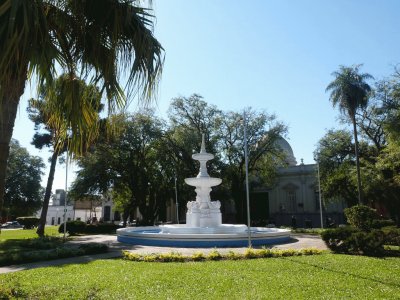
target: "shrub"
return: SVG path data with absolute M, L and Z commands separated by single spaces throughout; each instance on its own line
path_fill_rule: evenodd
M 302 233 L 307 234 L 318 235 L 323 231 L 326 229 L 318 228 L 296 228 L 291 230 L 294 233 Z
M 272 257 L 273 254 L 272 253 L 271 249 L 270 249 L 263 248 L 258 251 L 259 252 L 259 256 L 264 258 L 271 257 Z
M 294 256 L 298 255 L 299 252 L 293 249 L 285 249 L 287 250 L 283 250 L 281 254 L 283 256 L 281 257 Z
M 141 262 L 178 262 L 193 261 L 216 260 L 237 260 L 247 258 L 281 257 L 289 256 L 312 255 L 321 254 L 323 251 L 316 249 L 311 248 L 307 249 L 297 250 L 275 250 L 267 249 L 263 248 L 258 250 L 251 249 L 247 249 L 245 254 L 236 253 L 231 251 L 224 255 L 221 254 L 216 250 L 211 251 L 206 257 L 202 252 L 197 252 L 190 256 L 185 256 L 179 253 L 169 252 L 171 253 L 157 254 L 142 254 L 132 253 L 129 251 L 122 251 L 123 259 L 132 261 Z
M 201 252 L 194 252 L 196 253 L 192 254 L 191 259 L 194 261 L 202 261 L 206 259 L 205 255 Z
M 151 254 L 143 256 L 143 261 L 148 262 L 156 262 L 158 258 L 158 255 L 154 254 Z
M 97 225 L 91 224 L 87 225 L 87 224 L 81 221 L 68 221 L 66 226 L 66 230 L 70 235 L 81 234 L 104 234 L 115 233 L 116 229 L 120 228 L 118 227 L 120 226 L 110 223 L 103 223 L 95 224 Z M 59 228 L 58 232 L 63 233 L 64 231 L 64 224 L 62 223 Z
M 123 254 L 123 258 L 127 260 L 136 261 L 140 261 L 142 260 L 142 256 L 139 254 L 124 250 L 122 253 Z
M 216 250 L 212 250 L 208 255 L 207 258 L 210 260 L 218 260 L 222 259 L 222 255 Z
M 55 250 L 56 253 L 58 258 L 66 258 L 76 256 L 84 255 L 85 253 L 83 250 L 75 248 L 70 248 L 60 247 Z
M 243 255 L 233 252 L 235 251 L 230 250 L 226 255 L 226 257 L 225 255 L 226 259 L 231 260 L 238 260 L 243 258 Z
M 306 249 L 301 249 L 298 254 L 299 255 L 306 255 L 304 256 L 310 255 L 321 254 L 322 252 L 323 251 L 315 248 L 304 248 Z
M 393 220 L 389 219 L 375 219 L 377 220 L 372 220 L 371 224 L 371 228 L 376 229 L 381 229 L 385 227 L 389 227 L 395 226 L 395 222 Z
M 321 235 L 327 246 L 333 251 L 337 253 L 358 254 L 362 254 L 374 256 L 381 256 L 384 252 L 384 245 L 386 241 L 386 236 L 384 232 L 380 230 L 375 229 L 369 232 L 350 227 L 344 227 L 342 228 L 330 229 L 323 232 Z
M 348 242 L 351 247 L 351 252 L 355 254 L 363 254 L 371 256 L 381 256 L 384 252 L 385 234 L 380 230 L 373 230 L 370 232 L 356 232 L 349 236 Z
M 164 262 L 181 262 L 185 261 L 185 257 L 183 256 L 179 253 L 173 252 L 169 252 L 171 253 L 163 253 L 158 255 L 157 260 L 157 261 Z
M 24 226 L 25 229 L 31 229 L 38 226 L 39 220 L 39 218 L 35 217 L 19 217 L 15 219 L 20 223 L 20 224 Z
M 74 235 L 79 233 L 83 233 L 86 226 L 85 222 L 76 220 L 74 221 L 67 221 L 66 226 L 66 230 L 69 234 L 70 235 Z M 64 231 L 64 223 L 62 223 L 59 227 L 58 231 L 60 232 L 58 233 L 63 233 Z
M 86 225 L 85 227 L 81 233 L 96 234 L 104 234 L 115 233 L 116 229 L 120 228 L 119 226 L 111 223 L 100 223 L 96 225 L 92 224 Z
M 388 227 L 382 229 L 385 234 L 385 245 L 398 246 L 400 246 L 400 228 L 392 227 Z
M 349 224 L 357 228 L 365 231 L 369 231 L 372 227 L 372 225 L 373 221 L 378 219 L 378 215 L 375 209 L 372 209 L 371 207 L 363 205 L 356 205 L 354 206 L 349 208 L 345 208 L 344 211 L 346 217 Z
M 44 237 L 21 240 L 20 244 L 18 244 L 22 247 L 24 247 L 36 249 L 43 249 L 43 250 L 55 248 L 63 243 L 63 239 L 56 237 L 52 237 L 44 236 Z
M 328 247 L 330 249 L 335 252 L 340 253 L 348 253 L 350 248 L 350 246 L 347 241 L 348 237 L 352 234 L 359 231 L 359 230 L 349 226 L 345 226 L 347 227 L 341 227 L 332 229 L 328 229 L 322 232 L 321 235 L 322 238 Z
M 244 252 L 244 257 L 248 259 L 258 258 L 259 257 L 257 252 L 252 248 L 247 248 Z

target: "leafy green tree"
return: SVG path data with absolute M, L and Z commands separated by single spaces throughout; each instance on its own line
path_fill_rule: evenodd
M 25 1 L 3 0 L 0 3 L 0 168 L 0 212 L 2 207 L 5 184 L 7 159 L 9 155 L 9 147 L 19 102 L 27 81 L 35 75 L 39 84 L 51 83 L 56 75 L 56 69 L 61 69 L 67 73 L 76 74 L 93 84 L 99 85 L 100 89 L 107 96 L 108 108 L 112 110 L 117 106 L 122 106 L 125 100 L 124 89 L 119 79 L 127 74 L 126 90 L 129 95 L 138 90 L 145 99 L 151 99 L 162 69 L 163 57 L 163 49 L 152 33 L 153 17 L 148 9 L 141 7 L 141 1 L 129 0 L 39 0 Z M 65 115 L 71 125 L 72 134 L 76 134 L 81 120 L 85 113 L 74 95 L 73 87 L 65 99 L 66 106 Z M 70 146 L 77 149 L 81 147 L 78 142 Z M 73 81 L 69 81 L 70 86 L 74 85 Z
M 218 135 L 217 129 L 220 123 L 221 110 L 203 100 L 203 97 L 197 94 L 194 94 L 188 97 L 181 97 L 172 99 L 168 112 L 169 126 L 164 135 L 167 149 L 164 153 L 168 157 L 164 158 L 172 163 L 171 168 L 177 178 L 178 200 L 181 213 L 185 210 L 187 201 L 192 201 L 195 197 L 195 193 L 193 187 L 189 186 L 184 182 L 184 178 L 192 177 L 196 176 L 199 170 L 197 162 L 193 160 L 192 154 L 200 150 L 202 134 L 205 134 L 206 148 L 207 152 L 215 154 L 215 158 L 207 164 L 210 176 L 216 176 L 221 177 L 220 171 L 221 167 L 220 159 L 221 153 L 218 147 L 220 137 Z M 213 189 L 213 198 L 217 192 L 221 192 L 221 189 L 218 187 Z
M 10 154 L 7 167 L 7 173 L 5 194 L 4 201 L 5 205 L 1 214 L 7 218 L 14 218 L 21 216 L 30 216 L 41 207 L 43 194 L 43 189 L 41 186 L 41 178 L 45 165 L 40 157 L 32 156 L 29 154 L 27 150 L 19 145 L 18 141 L 12 139 L 11 143 Z
M 321 187 L 325 201 L 345 200 L 348 206 L 352 206 L 357 204 L 357 177 L 354 170 L 355 164 L 355 146 L 352 141 L 352 134 L 346 130 L 329 130 L 324 137 L 319 140 L 315 155 L 320 167 Z M 367 146 L 363 143 L 363 149 Z
M 359 203 L 363 204 L 361 185 L 361 180 L 359 159 L 357 130 L 356 123 L 356 113 L 358 109 L 367 106 L 369 94 L 372 88 L 366 83 L 366 80 L 374 78 L 369 74 L 359 72 L 360 65 L 350 67 L 340 66 L 339 70 L 332 73 L 335 78 L 327 87 L 326 90 L 331 92 L 330 99 L 334 106 L 339 106 L 340 111 L 348 115 L 353 125 L 353 131 L 355 143 L 355 151 L 357 175 L 358 199 Z
M 210 176 L 222 178 L 224 183 L 212 190 L 212 198 L 226 200 L 236 196 L 238 208 L 244 200 L 244 181 L 245 175 L 244 166 L 243 125 L 240 121 L 241 113 L 224 113 L 214 106 L 208 104 L 198 95 L 193 95 L 188 98 L 184 97 L 173 99 L 169 112 L 169 126 L 167 127 L 153 116 L 144 114 L 135 114 L 121 125 L 123 132 L 120 138 L 109 143 L 98 144 L 93 152 L 79 160 L 81 169 L 71 191 L 78 197 L 86 194 L 106 193 L 110 189 L 124 211 L 125 219 L 132 209 L 138 207 L 148 225 L 165 205 L 165 200 L 174 197 L 174 177 L 178 176 L 179 207 L 185 208 L 187 201 L 194 200 L 195 196 L 194 189 L 184 183 L 184 178 L 196 176 L 198 172 L 198 166 L 192 158 L 192 154 L 200 149 L 201 134 L 205 133 L 207 151 L 214 154 L 216 158 L 208 164 Z M 248 109 L 247 114 L 248 118 L 249 170 L 254 178 L 267 178 L 272 181 L 274 168 L 279 165 L 284 158 L 276 144 L 277 139 L 286 132 L 286 127 L 273 115 Z M 239 215 L 241 219 L 242 210 Z M 229 130 L 225 127 L 229 125 Z
M 400 115 L 400 72 L 395 68 L 395 73 L 389 80 L 381 81 L 378 91 L 383 91 L 378 96 L 381 103 L 380 109 L 385 115 L 385 121 L 383 124 L 387 144 L 385 148 L 381 150 L 377 159 L 376 167 L 380 181 L 380 186 L 383 187 L 383 193 L 380 194 L 383 203 L 392 217 L 400 224 L 400 139 L 400 127 L 399 123 Z
M 271 183 L 275 169 L 282 164 L 284 158 L 276 143 L 279 138 L 285 134 L 287 129 L 285 125 L 277 120 L 276 115 L 270 115 L 265 112 L 255 111 L 247 108 L 246 113 L 248 156 L 248 167 L 249 173 L 254 179 L 258 180 L 262 179 L 266 183 Z M 222 115 L 220 121 L 220 125 L 217 130 L 218 133 L 222 165 L 221 173 L 223 174 L 223 184 L 227 186 L 229 193 L 235 202 L 237 213 L 238 222 L 244 222 L 245 218 L 245 166 L 244 143 L 244 129 L 243 114 L 236 112 L 227 112 Z
M 84 81 L 76 78 L 70 74 L 64 74 L 58 78 L 51 84 L 43 85 L 40 91 L 39 99 L 30 99 L 28 108 L 29 118 L 34 122 L 36 131 L 32 143 L 36 148 L 51 147 L 52 155 L 50 159 L 50 169 L 46 187 L 40 221 L 37 230 L 38 236 L 43 236 L 54 177 L 55 170 L 58 157 L 69 148 L 68 144 L 73 144 L 77 139 L 82 148 L 86 148 L 93 143 L 97 136 L 100 122 L 99 113 L 102 107 L 101 102 L 101 94 L 97 87 L 93 85 L 86 85 Z M 66 97 L 67 92 L 66 87 L 70 87 L 69 81 L 73 81 L 74 85 L 74 96 L 78 101 L 85 112 L 85 117 L 80 120 L 80 125 L 73 136 L 69 136 L 69 130 L 71 126 L 65 115 L 66 107 L 66 101 L 63 101 Z M 76 147 L 69 150 L 69 156 L 82 153 L 83 149 L 76 150 Z
M 321 182 L 321 186 L 325 201 L 331 201 L 344 200 L 349 207 L 357 204 L 357 196 L 356 192 L 357 180 L 355 165 L 354 144 L 352 140 L 352 134 L 345 130 L 329 131 L 319 142 L 315 154 L 320 165 Z M 362 170 L 363 190 L 365 200 L 371 205 L 383 213 L 382 208 L 387 208 L 386 214 L 397 220 L 399 219 L 400 211 L 399 187 L 396 183 L 396 173 L 400 168 L 398 152 L 391 148 L 391 142 L 380 151 L 378 151 L 374 144 L 361 139 L 359 152 L 360 160 L 360 165 Z
M 198 171 L 198 167 L 191 157 L 192 153 L 200 148 L 201 134 L 205 134 L 207 151 L 215 155 L 214 160 L 209 163 L 209 172 L 211 176 L 222 178 L 222 185 L 213 188 L 214 197 L 223 200 L 234 199 L 238 216 L 237 221 L 243 221 L 243 216 L 245 212 L 243 208 L 244 199 L 245 167 L 243 125 L 242 114 L 237 112 L 223 112 L 216 107 L 205 102 L 201 96 L 195 94 L 191 96 L 173 99 L 169 110 L 170 130 L 169 140 L 171 147 L 169 153 L 173 153 L 173 159 L 181 177 L 193 177 Z M 286 132 L 286 126 L 276 120 L 276 116 L 248 109 L 247 113 L 247 142 L 249 146 L 249 171 L 256 179 L 272 180 L 275 168 L 284 159 L 276 145 L 277 139 Z M 183 199 L 194 199 L 193 188 L 187 186 L 181 179 L 180 193 Z
M 125 221 L 128 214 L 138 208 L 143 218 L 142 223 L 147 224 L 153 224 L 166 200 L 173 196 L 173 191 L 172 187 L 173 177 L 168 161 L 164 159 L 163 153 L 166 149 L 163 143 L 163 123 L 150 112 L 145 113 L 137 113 L 127 118 L 122 124 L 121 135 L 108 142 L 96 145 L 93 151 L 77 161 L 81 169 L 71 189 L 71 196 L 77 198 L 95 194 L 103 194 L 112 188 L 114 194 L 124 209 Z M 126 199 L 127 196 L 131 197 L 127 203 Z

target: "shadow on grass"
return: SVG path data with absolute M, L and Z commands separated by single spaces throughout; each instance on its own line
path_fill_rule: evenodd
M 62 238 L 45 236 L 46 237 L 40 238 L 16 239 L 10 239 L 0 242 L 0 253 L 5 254 L 12 252 L 25 251 L 43 249 L 53 249 L 63 244 Z
M 301 265 L 305 265 L 317 268 L 318 269 L 325 271 L 342 275 L 349 275 L 355 278 L 364 280 L 369 281 L 375 283 L 379 283 L 383 285 L 396 288 L 400 288 L 400 284 L 392 283 L 389 282 L 376 279 L 349 272 L 342 271 L 330 268 L 316 264 L 311 263 L 302 261 L 299 261 L 293 258 L 286 257 L 285 260 L 289 260 L 294 263 Z M 282 259 L 284 258 L 279 258 Z M 385 258 L 380 258 L 383 259 Z
M 40 238 L 19 240 L 8 240 L 0 243 L 0 266 L 9 266 L 19 264 L 26 264 L 60 259 L 69 258 L 86 255 L 93 255 L 108 252 L 108 246 L 100 243 L 82 243 L 74 245 L 63 243 L 63 238 L 49 237 Z

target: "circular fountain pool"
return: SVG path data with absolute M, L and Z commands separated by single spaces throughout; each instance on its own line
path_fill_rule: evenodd
M 130 227 L 117 230 L 118 237 L 118 241 L 125 243 L 149 246 L 184 247 L 189 248 L 224 247 L 244 247 L 248 246 L 248 235 L 247 226 L 243 225 L 238 225 L 222 224 L 221 226 L 205 228 L 193 227 L 186 227 L 186 225 L 171 225 L 143 227 Z M 251 227 L 251 242 L 253 246 L 258 246 L 282 243 L 290 240 L 290 230 L 273 228 L 257 227 Z

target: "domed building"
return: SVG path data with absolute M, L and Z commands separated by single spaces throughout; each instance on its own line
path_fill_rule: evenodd
M 297 162 L 292 149 L 289 143 L 282 137 L 281 137 L 274 143 L 276 144 L 278 148 L 280 148 L 285 155 L 286 157 L 286 162 L 288 165 L 289 166 L 296 166 L 297 164 Z
M 286 225 L 290 226 L 294 225 L 298 227 L 321 227 L 318 181 L 316 164 L 304 164 L 302 159 L 298 165 L 291 146 L 283 137 L 277 140 L 277 147 L 282 149 L 287 165 L 278 169 L 275 181 L 271 186 L 265 187 L 259 187 L 253 190 L 250 197 L 251 207 L 251 218 L 255 223 L 259 222 L 261 224 L 265 222 L 279 226 Z M 330 203 L 323 206 L 323 221 L 329 218 L 337 224 L 344 223 L 344 217 L 343 213 L 344 203 Z

